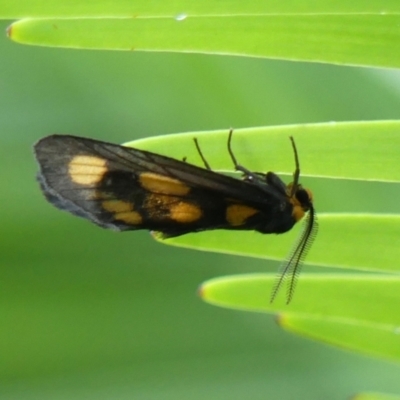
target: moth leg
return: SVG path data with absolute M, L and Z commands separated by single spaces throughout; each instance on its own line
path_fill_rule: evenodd
M 238 163 L 232 149 L 231 144 L 233 133 L 233 129 L 231 128 L 229 132 L 228 141 L 228 150 L 236 171 L 242 172 L 244 175 L 244 179 L 252 182 L 256 182 L 260 179 L 257 175 L 257 174 L 252 172 Z
M 194 140 L 196 148 L 202 160 L 204 165 L 207 170 L 212 170 L 209 164 L 205 158 L 202 152 L 198 142 L 197 138 L 192 139 Z

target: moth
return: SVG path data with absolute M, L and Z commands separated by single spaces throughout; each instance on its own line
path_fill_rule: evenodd
M 101 227 L 121 231 L 144 229 L 156 232 L 165 238 L 196 232 L 219 229 L 234 230 L 252 230 L 264 234 L 280 234 L 288 231 L 306 215 L 304 227 L 287 259 L 283 264 L 271 296 L 272 302 L 284 280 L 288 281 L 286 300 L 288 304 L 292 299 L 298 272 L 316 234 L 317 224 L 312 193 L 299 183 L 300 171 L 298 155 L 294 139 L 290 137 L 295 159 L 295 169 L 292 182 L 287 185 L 273 172 L 262 173 L 250 171 L 238 163 L 232 149 L 232 129 L 228 137 L 228 151 L 235 170 L 242 174 L 242 180 L 212 171 L 195 138 L 195 145 L 204 164 L 203 168 L 159 154 L 91 139 L 67 135 L 52 135 L 39 140 L 34 149 L 39 166 L 38 181 L 47 200 L 58 208 L 89 220 Z

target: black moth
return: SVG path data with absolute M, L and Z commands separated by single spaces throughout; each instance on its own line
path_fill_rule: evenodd
M 43 138 L 35 146 L 35 154 L 40 167 L 38 178 L 42 190 L 48 201 L 59 208 L 89 220 L 102 227 L 120 231 L 142 229 L 155 231 L 167 238 L 193 232 L 217 229 L 240 230 L 254 230 L 264 234 L 283 233 L 289 230 L 307 213 L 303 231 L 282 267 L 272 293 L 271 303 L 275 297 L 284 280 L 288 278 L 287 303 L 291 301 L 300 267 L 316 234 L 317 226 L 311 192 L 299 184 L 300 171 L 297 151 L 294 140 L 290 137 L 294 153 L 296 168 L 293 177 L 293 182 L 287 185 L 273 172 L 264 173 L 252 172 L 238 164 L 231 148 L 232 129 L 228 139 L 228 151 L 236 171 L 240 171 L 244 175 L 241 180 L 212 171 L 201 151 L 196 138 L 195 145 L 206 168 L 201 168 L 188 163 L 150 152 L 85 138 L 66 135 L 54 135 Z

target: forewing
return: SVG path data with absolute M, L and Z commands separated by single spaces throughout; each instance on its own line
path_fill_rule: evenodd
M 152 229 L 179 234 L 185 233 L 179 226 L 185 224 L 187 231 L 221 227 L 222 221 L 217 220 L 220 213 L 224 216 L 223 209 L 226 205 L 226 199 L 258 209 L 268 207 L 274 194 L 268 195 L 268 186 L 264 192 L 251 184 L 176 160 L 149 152 L 79 137 L 59 135 L 53 135 L 40 140 L 34 148 L 40 167 L 38 179 L 47 199 L 57 207 L 91 220 L 101 226 L 118 230 L 133 229 Z M 213 208 L 207 215 L 207 207 Z

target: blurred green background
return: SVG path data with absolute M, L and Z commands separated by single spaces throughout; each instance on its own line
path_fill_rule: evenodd
M 153 241 L 147 232 L 117 233 L 102 230 L 87 222 L 56 210 L 45 202 L 35 182 L 36 167 L 32 153 L 32 144 L 41 137 L 53 133 L 70 133 L 118 143 L 155 135 L 179 132 L 295 123 L 400 118 L 400 75 L 394 71 L 329 66 L 256 59 L 188 54 L 83 51 L 29 47 L 10 43 L 4 34 L 0 38 L 0 172 L 1 176 L 0 309 L 0 399 L 7 399 L 243 399 L 344 399 L 355 392 L 368 390 L 400 393 L 400 366 L 331 348 L 282 332 L 270 316 L 219 309 L 201 302 L 196 294 L 198 284 L 210 278 L 234 273 L 275 271 L 278 264 L 273 262 L 197 252 L 162 245 Z M 338 196 L 338 202 L 346 201 L 347 193 Z M 3 33 L 8 23 L 2 22 Z

